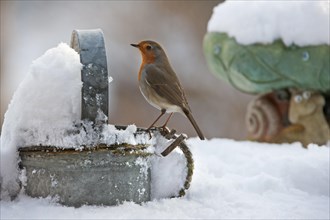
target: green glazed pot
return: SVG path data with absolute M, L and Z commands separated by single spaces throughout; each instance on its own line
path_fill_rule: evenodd
M 308 90 L 315 90 L 324 93 L 330 94 L 330 49 L 329 45 L 310 46 L 301 47 L 294 45 L 287 47 L 280 39 L 269 45 L 262 44 L 242 45 L 237 43 L 235 39 L 224 33 L 210 32 L 204 36 L 204 51 L 210 70 L 216 75 L 229 83 L 237 89 L 243 92 L 256 94 L 263 93 L 267 93 L 276 90 L 287 88 L 296 88 Z

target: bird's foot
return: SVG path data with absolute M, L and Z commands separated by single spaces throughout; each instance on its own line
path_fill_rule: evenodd
M 149 141 L 152 137 L 152 133 L 150 128 L 149 128 L 145 130 L 147 131 L 145 132 L 148 132 L 149 136 Z
M 165 126 L 167 125 L 164 125 L 159 127 L 153 126 L 146 129 L 146 132 L 148 132 L 150 140 L 152 138 L 152 134 L 153 132 L 151 131 L 157 131 L 163 136 L 167 139 L 173 139 L 175 136 L 176 131 L 175 129 L 171 129 L 171 130 L 167 127 Z
M 173 139 L 175 136 L 176 131 L 175 129 L 171 129 L 171 130 L 167 127 L 165 126 L 160 127 L 158 128 L 160 133 L 161 133 L 161 135 L 165 137 L 167 139 Z
M 170 130 L 167 126 L 166 128 L 166 125 L 164 125 L 160 127 L 157 127 L 157 131 L 158 129 L 160 133 L 164 136 L 168 134 L 169 132 L 170 134 Z

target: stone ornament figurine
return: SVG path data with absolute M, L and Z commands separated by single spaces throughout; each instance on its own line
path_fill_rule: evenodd
M 277 142 L 289 142 L 300 141 L 305 148 L 310 143 L 314 143 L 319 145 L 323 145 L 330 141 L 330 132 L 329 125 L 324 114 L 325 99 L 320 93 L 316 92 L 306 91 L 292 90 L 292 96 L 291 94 L 289 113 L 289 120 L 292 124 L 281 131 L 278 136 L 274 140 Z
M 246 123 L 250 139 L 258 141 L 283 143 L 299 141 L 305 146 L 312 142 L 321 145 L 329 144 L 330 100 L 330 57 L 329 48 L 330 44 L 328 33 L 317 34 L 318 31 L 323 31 L 328 27 L 319 28 L 314 31 L 309 30 L 308 34 L 297 34 L 296 29 L 293 35 L 285 20 L 278 19 L 271 24 L 265 19 L 256 19 L 256 17 L 263 18 L 265 11 L 270 10 L 281 18 L 286 17 L 289 13 L 295 23 L 295 29 L 299 26 L 300 30 L 307 31 L 301 21 L 308 13 L 316 24 L 327 24 L 328 18 L 323 11 L 323 5 L 319 3 L 308 5 L 302 3 L 292 4 L 292 9 L 306 7 L 306 14 L 303 15 L 294 10 L 282 10 L 282 6 L 270 8 L 262 4 L 257 9 L 249 4 L 233 4 L 228 7 L 229 2 L 216 7 L 208 25 L 208 32 L 204 35 L 203 47 L 207 63 L 212 73 L 238 90 L 245 93 L 259 95 L 249 104 L 246 119 Z M 241 17 L 231 13 L 237 7 L 244 7 L 247 16 L 243 29 L 237 27 L 242 27 Z M 254 33 L 264 29 L 267 25 L 266 34 L 255 36 Z M 284 91 L 288 96 L 277 96 Z M 235 25 L 228 25 L 228 21 Z
M 326 102 L 324 97 L 321 93 L 313 91 L 291 89 L 289 94 L 281 97 L 277 94 L 271 93 L 261 96 L 251 102 L 248 108 L 246 119 L 246 123 L 248 130 L 250 140 L 261 141 L 275 143 L 290 143 L 300 141 L 305 148 L 311 143 L 322 145 L 327 144 L 330 140 L 330 135 L 329 122 L 327 119 L 324 111 Z
M 271 142 L 274 137 L 285 127 L 289 125 L 288 116 L 287 118 L 288 113 L 289 99 L 290 94 L 286 90 L 282 90 L 279 92 L 274 92 L 259 96 L 255 99 L 250 102 L 248 106 L 245 121 L 248 133 L 248 139 L 256 141 Z

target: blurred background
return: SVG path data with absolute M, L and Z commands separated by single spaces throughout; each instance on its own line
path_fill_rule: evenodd
M 244 119 L 247 104 L 253 97 L 242 93 L 218 79 L 210 73 L 204 57 L 202 44 L 208 21 L 212 14 L 213 7 L 217 5 L 222 1 L 72 1 L 1 1 L 1 57 L 0 73 L 1 81 L 1 128 L 3 123 L 5 112 L 15 91 L 27 73 L 32 62 L 47 50 L 57 46 L 61 41 L 70 44 L 71 33 L 75 29 L 90 29 L 101 28 L 104 34 L 107 53 L 109 73 L 113 78 L 110 87 L 109 123 L 120 125 L 135 124 L 139 127 L 148 127 L 161 112 L 147 103 L 141 94 L 138 87 L 137 75 L 141 60 L 140 54 L 136 48 L 131 47 L 129 43 L 137 43 L 142 40 L 148 39 L 157 41 L 164 47 L 172 66 L 178 75 L 186 93 L 193 115 L 207 138 L 218 137 L 225 138 L 244 139 L 246 135 Z M 180 133 L 185 133 L 191 136 L 197 136 L 189 121 L 183 116 L 176 113 L 167 126 L 175 129 Z M 162 120 L 159 125 L 163 124 Z

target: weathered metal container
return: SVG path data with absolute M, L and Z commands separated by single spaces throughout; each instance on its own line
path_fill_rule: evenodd
M 132 201 L 136 203 L 140 203 L 150 201 L 150 165 L 148 157 L 152 154 L 142 151 L 146 146 L 132 146 L 128 145 L 106 146 L 103 145 L 91 148 L 85 148 L 80 151 L 72 149 L 61 149 L 53 147 L 37 147 L 21 148 L 19 152 L 21 159 L 21 164 L 26 170 L 27 182 L 25 188 L 26 194 L 32 197 L 53 197 L 57 198 L 59 203 L 69 206 L 78 207 L 84 205 L 115 205 L 127 201 Z
M 108 114 L 108 73 L 103 34 L 99 28 L 94 30 L 76 30 L 72 33 L 71 46 L 79 53 L 83 67 L 81 71 L 83 84 L 82 89 L 82 121 L 88 121 L 93 128 L 86 130 L 93 138 L 93 147 L 82 146 L 77 149 L 69 147 L 61 148 L 53 146 L 35 146 L 20 148 L 19 153 L 21 160 L 21 167 L 26 171 L 26 183 L 24 187 L 26 194 L 32 197 L 49 197 L 56 198 L 58 202 L 64 205 L 78 207 L 84 205 L 116 205 L 125 201 L 131 201 L 137 203 L 143 203 L 151 200 L 151 180 L 150 159 L 153 155 L 147 149 L 148 145 L 115 144 L 110 146 L 97 143 L 106 143 L 101 141 L 102 127 L 107 124 Z M 184 138 L 180 138 L 165 151 L 164 156 L 170 153 L 179 144 L 187 160 L 187 176 L 183 188 L 178 191 L 177 195 L 182 196 L 189 187 L 193 171 L 193 162 L 191 153 L 183 142 Z M 150 130 L 138 129 L 134 135 L 141 133 L 150 135 Z M 169 135 L 168 139 L 176 139 L 175 131 Z M 115 126 L 119 129 L 126 129 L 126 126 Z

